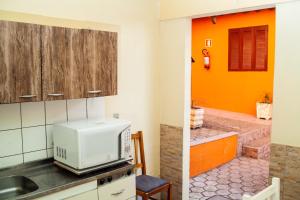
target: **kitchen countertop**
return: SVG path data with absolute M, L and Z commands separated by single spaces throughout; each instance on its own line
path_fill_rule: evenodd
M 134 165 L 129 163 L 125 163 L 103 169 L 98 170 L 84 175 L 79 176 L 72 173 L 57 166 L 53 163 L 53 159 L 48 159 L 46 160 L 38 161 L 25 164 L 14 167 L 9 168 L 0 170 L 0 178 L 15 175 L 20 176 L 24 176 L 30 179 L 36 183 L 40 187 L 36 191 L 23 195 L 17 197 L 16 199 L 21 200 L 26 200 L 33 199 L 44 196 L 48 195 L 65 190 L 72 187 L 100 179 L 120 172 L 126 170 L 126 171 L 134 168 Z

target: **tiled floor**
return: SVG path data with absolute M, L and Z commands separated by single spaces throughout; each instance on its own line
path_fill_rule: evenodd
M 222 196 L 223 197 L 230 199 L 238 200 L 242 199 L 242 195 L 246 193 L 252 195 L 264 189 L 268 184 L 269 166 L 269 162 L 264 160 L 259 160 L 245 157 L 241 157 L 235 159 L 228 163 L 220 167 L 198 176 L 190 179 L 190 200 L 205 200 L 218 195 L 220 200 Z M 217 197 L 213 199 L 218 199 Z

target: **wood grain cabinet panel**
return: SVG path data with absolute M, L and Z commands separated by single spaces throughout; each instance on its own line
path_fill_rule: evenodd
M 42 62 L 43 80 L 43 96 L 44 100 L 71 99 L 82 98 L 86 98 L 85 83 L 85 78 L 83 54 L 83 47 L 84 37 L 83 30 L 57 27 L 42 26 L 42 56 L 43 64 Z
M 96 34 L 96 56 L 97 68 L 100 69 L 100 75 L 96 76 L 97 83 L 101 86 L 102 86 L 103 94 L 105 96 L 109 96 L 118 94 L 117 93 L 117 33 L 111 32 L 97 31 Z
M 102 31 L 46 26 L 16 22 L 0 21 L 0 103 L 11 103 L 27 101 L 34 101 L 85 98 L 88 97 L 117 95 L 117 33 Z
M 90 97 L 115 95 L 117 92 L 117 33 L 80 29 L 75 29 L 52 27 L 42 27 L 42 40 L 43 82 L 44 100 L 67 99 L 72 99 Z
M 52 100 L 65 99 L 69 98 L 70 91 L 69 87 L 72 86 L 67 77 L 71 75 L 67 60 L 68 54 L 70 54 L 70 45 L 68 39 L 67 28 L 58 27 L 42 26 L 41 30 L 42 46 L 41 52 L 42 60 L 42 74 L 43 96 L 43 100 Z
M 84 56 L 86 67 L 85 66 L 86 82 L 86 89 L 88 97 L 101 96 L 108 96 L 117 94 L 117 33 L 113 32 L 97 31 L 85 30 L 84 33 L 85 42 L 84 43 Z
M 83 30 L 79 29 L 67 29 L 67 35 L 70 48 L 69 51 L 67 55 L 67 66 L 69 69 L 69 73 L 66 77 L 67 81 L 70 85 L 69 89 L 69 93 L 68 97 L 69 99 L 84 98 L 86 97 L 86 90 L 85 69 L 85 63 L 83 50 L 84 46 L 84 34 Z
M 40 44 L 40 27 L 39 25 L 16 22 L 0 21 L 0 93 L 0 103 L 12 103 L 28 101 L 41 101 L 41 67 Z

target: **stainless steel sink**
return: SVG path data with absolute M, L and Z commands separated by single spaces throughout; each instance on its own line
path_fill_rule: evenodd
M 17 196 L 27 194 L 34 191 L 38 189 L 38 185 L 36 184 L 31 180 L 30 179 L 23 176 L 8 176 L 10 177 L 6 177 L 0 178 L 0 199 L 7 199 L 17 197 Z

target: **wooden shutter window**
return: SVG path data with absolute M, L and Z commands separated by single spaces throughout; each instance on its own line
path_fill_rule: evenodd
M 250 70 L 252 69 L 253 61 L 253 33 L 252 28 L 245 28 L 240 31 L 242 42 L 241 40 L 242 51 L 240 52 L 241 58 L 240 64 L 241 70 L 245 71 Z
M 228 58 L 228 71 L 267 71 L 268 47 L 268 26 L 257 26 L 253 27 L 250 27 L 233 29 L 229 29 L 229 33 Z
M 239 70 L 240 62 L 239 64 L 240 50 L 240 35 L 239 30 L 229 30 L 229 69 L 233 71 L 238 70 Z
M 254 31 L 255 35 L 255 70 L 260 71 L 265 71 L 267 70 L 268 62 L 268 26 L 263 26 L 259 27 L 255 27 Z
M 240 55 L 240 35 L 239 30 L 229 30 L 229 66 L 230 70 L 238 70 L 240 65 L 239 61 Z

